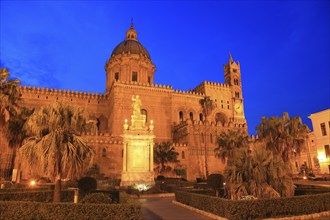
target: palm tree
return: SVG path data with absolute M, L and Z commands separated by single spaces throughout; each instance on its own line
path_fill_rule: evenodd
M 166 167 L 167 163 L 175 162 L 179 162 L 179 160 L 177 158 L 179 154 L 179 153 L 176 152 L 174 148 L 170 142 L 163 142 L 155 144 L 154 151 L 154 162 L 161 165 L 160 173 L 162 173 L 168 169 L 166 168 L 170 169 L 169 165 L 168 167 L 167 165 Z
M 286 197 L 294 195 L 294 185 L 290 176 L 290 167 L 287 166 L 280 157 L 276 156 L 274 157 L 271 151 L 267 150 L 266 149 L 263 144 L 259 144 L 251 151 L 245 148 L 238 149 L 236 153 L 236 157 L 233 159 L 231 164 L 226 167 L 225 172 L 225 176 L 228 183 L 226 187 L 227 195 L 232 199 L 240 199 L 245 196 L 253 196 L 257 198 L 274 198 L 282 196 Z
M 227 159 L 227 165 L 231 164 L 235 157 L 235 153 L 238 149 L 243 148 L 247 148 L 249 145 L 249 137 L 246 132 L 245 130 L 239 129 L 231 129 L 227 131 L 224 131 L 218 136 L 217 141 L 218 146 L 215 150 L 215 155 L 221 159 L 221 161 L 225 163 Z
M 290 160 L 291 156 L 297 153 L 298 154 L 301 152 L 307 139 L 309 130 L 308 126 L 302 123 L 301 118 L 297 116 L 290 119 L 288 113 L 284 112 L 281 118 L 276 117 L 272 116 L 270 118 L 262 117 L 261 124 L 257 126 L 258 136 L 260 141 L 265 143 L 267 148 L 272 151 L 274 155 L 278 155 L 281 156 L 284 162 L 288 162 Z
M 9 178 L 12 172 L 14 159 L 15 159 L 15 154 L 16 150 L 14 148 L 18 142 L 19 142 L 23 139 L 20 139 L 22 133 L 18 133 L 21 135 L 17 135 L 17 130 L 11 128 L 19 122 L 18 117 L 20 113 L 20 109 L 18 105 L 18 102 L 20 98 L 20 81 L 17 79 L 11 80 L 9 79 L 10 75 L 9 71 L 5 68 L 0 68 L 0 142 L 8 143 L 11 148 L 12 149 L 8 149 L 8 156 L 11 157 L 8 164 L 5 165 L 4 172 L 0 172 L 1 178 Z
M 34 110 L 30 110 L 24 107 L 19 107 L 19 113 L 14 116 L 16 117 L 10 117 L 8 124 L 8 131 L 6 134 L 7 139 L 10 147 L 19 147 L 23 144 L 22 143 L 27 136 L 23 129 L 23 127 L 25 123 Z
M 17 103 L 20 97 L 20 92 L 19 85 L 20 87 L 20 83 L 19 79 L 9 80 L 10 72 L 5 68 L 0 68 L 0 125 L 2 129 L 7 130 L 8 123 L 11 116 L 14 116 L 18 114 L 18 108 Z
M 200 100 L 200 105 L 202 106 L 204 117 L 205 115 L 204 126 L 204 142 L 205 160 L 205 170 L 206 178 L 209 174 L 208 168 L 207 153 L 207 138 L 206 131 L 207 133 L 206 121 L 208 121 L 208 117 L 212 112 L 215 107 L 216 107 L 214 101 L 210 99 L 210 97 L 209 96 L 205 96 L 204 98 Z
M 24 125 L 24 129 L 29 137 L 25 140 L 23 145 L 20 150 L 21 154 L 28 162 L 29 166 L 41 171 L 45 175 L 51 178 L 55 181 L 54 202 L 60 202 L 61 180 L 63 178 L 72 178 L 79 177 L 80 173 L 85 169 L 88 169 L 93 160 L 94 152 L 87 144 L 81 136 L 84 131 L 86 131 L 86 121 L 87 115 L 85 111 L 81 108 L 74 107 L 60 102 L 56 102 L 46 106 L 42 107 L 34 112 L 28 119 Z

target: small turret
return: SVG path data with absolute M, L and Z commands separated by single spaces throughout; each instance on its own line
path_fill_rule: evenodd
M 133 19 L 131 20 L 130 29 L 126 31 L 126 40 L 133 40 L 138 41 L 137 38 L 137 32 L 134 28 Z

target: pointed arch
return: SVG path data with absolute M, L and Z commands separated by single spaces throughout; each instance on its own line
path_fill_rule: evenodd
M 215 121 L 217 124 L 220 123 L 223 125 L 224 125 L 228 122 L 228 118 L 227 117 L 224 113 L 220 112 L 217 112 L 215 115 Z

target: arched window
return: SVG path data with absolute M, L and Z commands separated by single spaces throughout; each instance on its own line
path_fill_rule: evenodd
M 106 157 L 106 149 L 104 147 L 102 150 L 102 157 Z
M 185 159 L 185 152 L 183 151 L 182 150 L 181 155 L 182 159 Z
M 148 121 L 147 112 L 147 110 L 143 109 L 141 109 L 141 114 L 146 116 L 146 123 Z
M 213 137 L 211 133 L 210 134 L 210 143 L 213 143 Z
M 201 143 L 204 143 L 204 133 L 201 133 Z
M 181 110 L 179 113 L 179 120 L 182 121 L 183 121 L 183 112 Z
M 137 81 L 138 79 L 138 77 L 137 72 L 132 72 L 132 81 Z
M 119 79 L 119 72 L 116 72 L 115 75 L 115 80 L 118 81 Z
M 216 113 L 215 118 L 215 120 L 218 124 L 219 122 L 223 124 L 227 122 L 227 119 L 225 115 L 221 113 Z
M 193 116 L 193 112 L 190 112 L 189 116 L 191 121 L 195 120 L 194 119 Z
M 199 120 L 202 121 L 203 121 L 203 114 L 201 112 L 199 115 Z
M 238 79 L 234 79 L 234 83 L 235 85 L 239 85 L 239 80 Z

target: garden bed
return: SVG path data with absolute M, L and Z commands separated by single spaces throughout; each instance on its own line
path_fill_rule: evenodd
M 45 203 L 33 202 L 11 201 L 0 201 L 0 212 L 1 214 L 0 219 L 22 219 L 23 215 L 25 219 L 48 219 L 53 220 L 64 219 L 62 220 L 68 219 L 72 220 L 89 219 L 130 220 L 138 220 L 142 219 L 141 214 L 141 205 L 121 204 L 85 204 L 63 203 Z
M 303 215 L 322 212 L 330 210 L 330 193 L 311 195 L 298 196 L 285 198 L 264 199 L 248 200 L 242 200 L 238 201 L 203 195 L 185 191 L 176 191 L 175 194 L 176 201 L 184 204 L 216 215 L 222 217 L 230 219 L 252 219 L 265 218 L 291 216 Z

